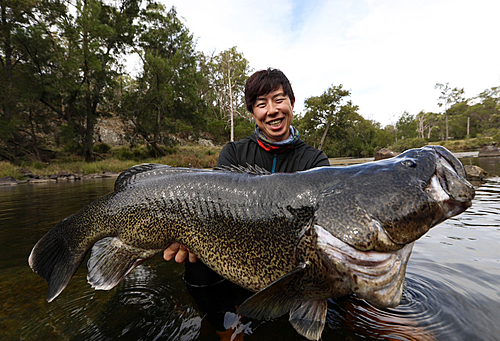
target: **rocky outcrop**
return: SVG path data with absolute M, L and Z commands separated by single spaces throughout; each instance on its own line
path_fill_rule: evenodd
M 61 172 L 47 176 L 40 176 L 33 174 L 30 172 L 26 174 L 22 172 L 23 175 L 28 176 L 28 180 L 19 181 L 11 176 L 0 178 L 0 186 L 7 185 L 15 185 L 25 183 L 51 183 L 71 181 L 93 179 L 109 178 L 118 177 L 119 174 L 105 171 L 105 172 L 98 174 L 90 174 L 84 175 L 74 174 L 66 172 Z
M 400 154 L 388 149 L 384 148 L 382 148 L 376 153 L 374 157 L 374 161 L 390 158 L 391 158 Z
M 99 142 L 107 144 L 112 147 L 119 146 L 126 144 L 125 136 L 132 133 L 129 126 L 125 125 L 118 117 L 112 117 L 110 118 L 99 118 L 96 123 L 94 137 L 95 142 Z
M 478 156 L 481 157 L 500 157 L 500 149 L 495 142 L 494 144 L 487 146 L 486 146 L 479 150 Z
M 0 186 L 9 185 L 17 185 L 19 183 L 15 178 L 11 176 L 6 176 L 8 177 L 4 177 L 0 178 Z
M 465 170 L 466 174 L 467 180 L 472 181 L 482 181 L 487 178 L 492 176 L 493 175 L 489 173 L 480 167 L 475 165 L 464 165 Z

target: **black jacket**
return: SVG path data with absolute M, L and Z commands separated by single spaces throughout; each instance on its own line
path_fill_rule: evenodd
M 288 173 L 305 170 L 317 167 L 326 166 L 330 165 L 328 158 L 324 153 L 308 145 L 301 140 L 298 141 L 288 149 L 283 152 L 279 153 L 268 152 L 258 145 L 257 139 L 255 133 L 250 136 L 242 140 L 228 143 L 222 150 L 218 159 L 217 166 L 224 166 L 237 165 L 246 166 L 248 164 L 252 166 L 256 165 L 271 172 L 273 171 L 273 163 L 276 162 L 274 172 Z

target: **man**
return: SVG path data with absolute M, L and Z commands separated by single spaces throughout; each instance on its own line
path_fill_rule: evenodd
M 245 167 L 249 165 L 262 167 L 272 173 L 279 172 L 294 172 L 322 166 L 329 166 L 329 161 L 324 153 L 308 145 L 299 139 L 299 132 L 291 126 L 295 97 L 290 83 L 286 76 L 278 69 L 267 69 L 255 73 L 247 80 L 245 88 L 245 97 L 246 105 L 256 124 L 256 132 L 243 140 L 228 143 L 222 150 L 218 158 L 217 167 L 224 166 L 239 165 Z M 216 329 L 222 340 L 230 339 L 233 332 L 224 322 L 226 312 L 236 312 L 235 304 L 240 303 L 238 297 L 247 298 L 251 293 L 236 286 L 215 273 L 200 261 L 182 245 L 175 243 L 167 248 L 164 253 L 164 259 L 169 260 L 175 259 L 179 263 L 185 262 L 188 257 L 190 262 L 186 262 L 185 281 L 188 288 L 206 318 Z M 243 338 L 243 333 L 239 333 L 239 337 Z

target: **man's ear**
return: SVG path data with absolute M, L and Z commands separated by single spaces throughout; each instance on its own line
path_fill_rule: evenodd
M 295 99 L 291 102 L 292 110 L 294 109 Z

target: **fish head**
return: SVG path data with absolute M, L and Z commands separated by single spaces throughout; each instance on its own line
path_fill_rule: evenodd
M 438 146 L 430 146 L 417 149 L 413 149 L 393 158 L 356 166 L 347 167 L 341 180 L 323 193 L 318 203 L 313 230 L 314 245 L 318 253 L 328 266 L 333 283 L 339 280 L 344 283 L 349 283 L 351 291 L 376 306 L 381 307 L 397 306 L 401 298 L 406 268 L 414 243 L 432 227 L 449 218 L 458 215 L 470 207 L 475 194 L 474 188 L 466 179 L 465 171 L 459 160 L 445 148 Z
M 475 194 L 474 188 L 466 179 L 464 167 L 456 157 L 443 146 L 428 146 L 422 148 L 409 150 L 396 157 L 357 166 L 352 166 L 352 170 L 346 170 L 349 175 L 333 187 L 323 192 L 318 204 L 316 215 L 318 224 L 335 237 L 361 251 L 380 251 L 397 250 L 418 239 L 434 226 L 451 217 L 458 215 L 470 207 Z

